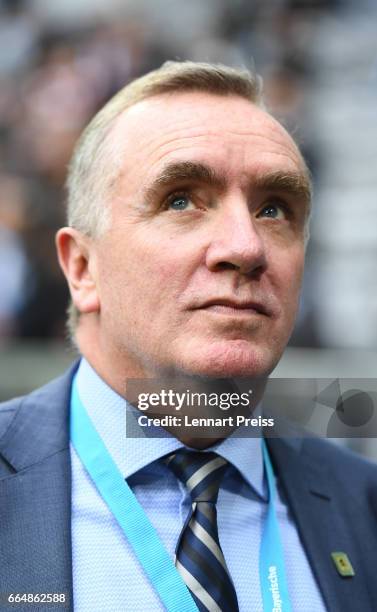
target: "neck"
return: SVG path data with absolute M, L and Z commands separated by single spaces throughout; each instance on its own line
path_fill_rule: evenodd
M 160 377 L 148 375 L 143 368 L 135 368 L 134 364 L 130 365 L 124 354 L 109 354 L 101 345 L 98 336 L 90 332 L 89 326 L 82 325 L 77 336 L 77 342 L 82 354 L 103 381 L 117 393 L 150 419 L 162 420 L 161 426 L 187 446 L 198 449 L 207 448 L 226 438 L 240 425 L 238 417 L 249 418 L 262 399 L 267 378 L 216 379 L 202 378 L 181 373 L 175 373 L 174 377 Z

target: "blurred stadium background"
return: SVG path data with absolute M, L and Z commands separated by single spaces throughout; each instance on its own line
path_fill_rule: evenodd
M 54 232 L 64 221 L 64 179 L 73 144 L 90 117 L 122 84 L 169 59 L 184 59 L 218 61 L 233 65 L 255 66 L 264 79 L 268 105 L 299 141 L 313 174 L 315 186 L 315 209 L 299 318 L 290 346 L 275 372 L 275 376 L 331 378 L 376 378 L 377 366 L 377 144 L 377 3 L 373 0 L 203 0 L 37 0 L 0 0 L 0 400 L 28 391 L 63 371 L 74 357 L 64 339 L 67 291 L 54 254 Z M 344 442 L 377 460 L 377 441 L 370 439 L 352 439 Z

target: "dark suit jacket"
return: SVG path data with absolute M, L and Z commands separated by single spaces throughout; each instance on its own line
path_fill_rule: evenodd
M 0 609 L 6 611 L 72 610 L 71 531 L 70 519 L 71 481 L 68 420 L 71 383 L 75 365 L 68 373 L 29 395 L 6 402 L 0 408 L 0 598 L 9 593 L 68 593 L 71 599 L 69 607 L 45 605 L 19 605 L 12 608 L 2 600 Z M 328 610 L 332 612 L 377 612 L 377 466 L 319 439 L 270 439 L 268 445 L 276 471 Z M 330 556 L 333 551 L 346 552 L 357 574 L 353 577 L 343 578 L 338 574 Z M 307 612 L 315 612 L 308 601 Z

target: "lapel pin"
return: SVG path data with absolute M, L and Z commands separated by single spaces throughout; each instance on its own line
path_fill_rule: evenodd
M 332 552 L 331 555 L 332 559 L 339 574 L 343 577 L 351 577 L 355 575 L 355 572 L 347 554 L 343 552 Z

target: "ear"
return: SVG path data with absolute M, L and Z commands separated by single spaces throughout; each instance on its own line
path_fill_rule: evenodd
M 56 246 L 60 265 L 69 285 L 72 301 L 80 313 L 85 313 L 98 312 L 100 308 L 99 300 L 96 283 L 96 274 L 95 255 L 91 238 L 72 228 L 68 227 L 64 227 L 59 230 L 56 235 Z

